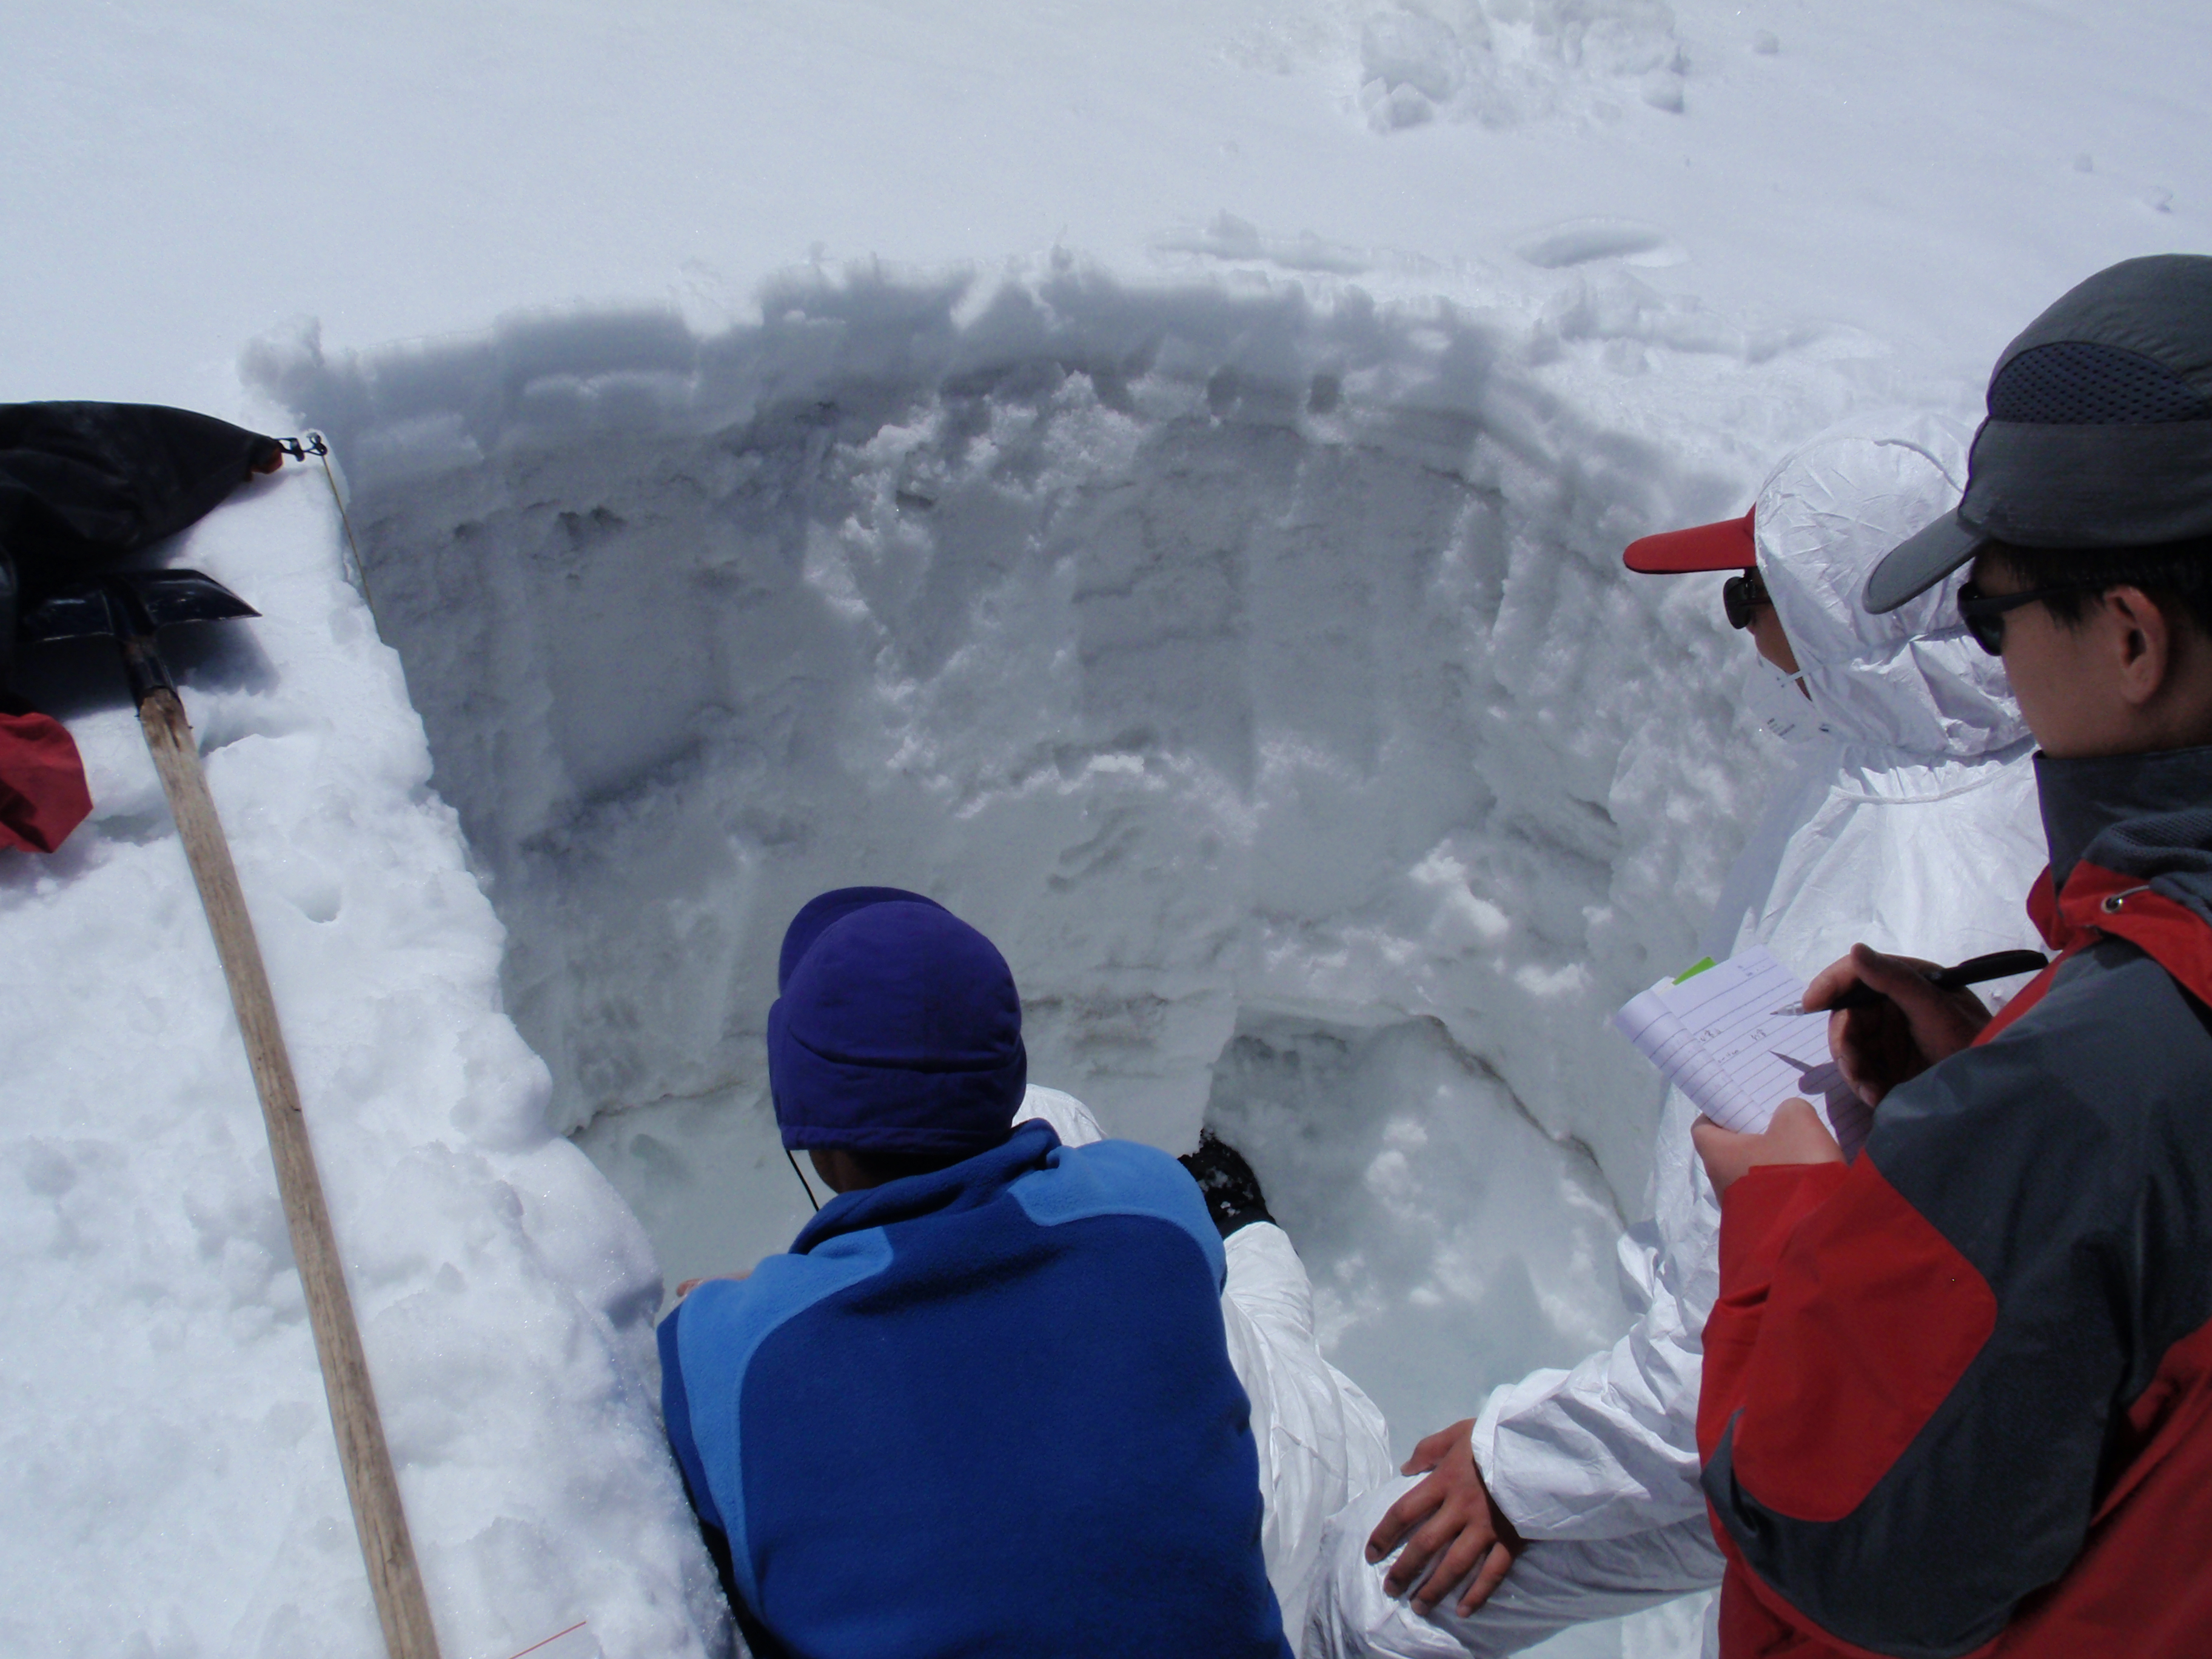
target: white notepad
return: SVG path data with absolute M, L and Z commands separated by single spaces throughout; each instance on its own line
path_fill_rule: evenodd
M 1826 1013 L 1798 1014 L 1806 986 L 1761 945 L 1678 981 L 1662 981 L 1632 999 L 1612 1017 L 1611 1024 L 1711 1118 L 1728 1128 L 1751 1133 L 1763 1130 L 1780 1103 L 1795 1096 L 1816 1102 L 1839 1079 L 1829 1060 Z

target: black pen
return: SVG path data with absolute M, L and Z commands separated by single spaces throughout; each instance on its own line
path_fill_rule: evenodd
M 1992 980 L 2041 970 L 2049 964 L 2044 954 L 2029 949 L 1995 952 L 1973 957 L 1950 967 L 1917 969 L 1929 984 L 1938 989 L 1957 989 Z M 1827 1008 L 1817 1010 L 1783 1007 L 1773 1011 L 1776 1015 L 1832 1012 L 1842 1010 L 1872 1007 L 1887 999 L 1862 981 L 1856 981 Z

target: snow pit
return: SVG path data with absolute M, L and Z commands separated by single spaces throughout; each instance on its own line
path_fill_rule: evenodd
M 1209 1114 L 1248 1150 L 1316 1274 L 1336 1358 L 1385 1405 L 1399 1445 L 1474 1408 L 1487 1384 L 1583 1353 L 1623 1327 L 1610 1243 L 1642 1203 L 1658 1085 L 1601 1026 L 1620 1000 L 1682 961 L 1770 763 L 1732 712 L 1743 663 L 1706 583 L 1626 580 L 1618 550 L 1650 526 L 1736 510 L 1778 435 L 1744 418 L 1747 385 L 1787 350 L 1587 283 L 1544 304 L 1380 306 L 1347 287 L 1133 284 L 1054 260 L 1000 281 L 806 274 L 765 293 L 760 322 L 706 338 L 657 313 L 513 319 L 486 336 L 326 361 L 310 331 L 263 343 L 249 372 L 331 437 L 347 469 L 368 586 L 507 939 L 505 1006 L 553 1072 L 552 1111 L 635 1207 L 670 1284 L 784 1248 L 805 1214 L 766 1104 L 761 1036 L 782 926 L 814 891 L 849 882 L 902 884 L 941 899 L 1002 945 L 1023 989 L 1033 1079 L 1077 1093 L 1116 1132 L 1183 1150 Z M 1590 394 L 1617 381 L 1607 351 L 1637 333 L 1708 386 L 1644 414 Z
M 1249 1148 L 1315 1271 L 1333 1352 L 1388 1407 L 1399 1443 L 1476 1408 L 1486 1383 L 1582 1351 L 1620 1324 L 1606 1244 L 1641 1196 L 1655 1088 L 1598 1024 L 1612 1003 L 1680 960 L 1772 758 L 1730 719 L 1743 647 L 1717 626 L 1712 582 L 1630 583 L 1614 561 L 1633 533 L 1734 512 L 1789 445 L 1876 398 L 1971 411 L 1991 355 L 2023 319 L 2100 264 L 2201 242 L 2201 8 L 2057 6 L 2034 31 L 1994 8 L 1743 8 L 1647 0 L 1233 0 L 1105 9 L 675 6 L 647 30 L 607 8 L 328 9 L 305 31 L 142 8 L 13 9 L 19 147 L 52 163 L 14 173 L 12 397 L 139 397 L 334 436 L 352 480 L 378 616 L 345 586 L 343 538 L 319 470 L 258 483 L 161 557 L 213 570 L 265 618 L 175 657 L 283 1007 L 447 1655 L 565 1659 L 714 1653 L 720 1613 L 659 1437 L 647 1328 L 665 1284 L 785 1243 L 804 1203 L 765 1132 L 757 1045 L 775 939 L 795 904 L 831 880 L 903 880 L 941 896 L 1001 938 L 1030 997 L 1038 1078 L 1084 1093 L 1121 1130 L 1179 1143 L 1206 1116 Z M 57 857 L 1 864 L 0 1249 L 12 1291 L 0 1382 L 0 1648 L 136 1659 L 380 1652 L 252 1094 L 189 877 L 109 661 L 88 656 L 35 688 L 84 745 L 98 809 Z M 325 359 L 307 328 L 253 353 L 245 402 L 228 367 L 275 307 L 318 307 L 349 342 L 453 328 L 588 295 L 665 297 L 678 313 L 540 314 L 464 338 Z M 1058 243 L 1109 264 L 1121 281 L 1043 256 L 983 275 L 761 278 L 806 246 L 937 262 Z M 1669 1659 L 1698 1650 L 1695 1600 L 1546 1645 L 1551 1659 Z

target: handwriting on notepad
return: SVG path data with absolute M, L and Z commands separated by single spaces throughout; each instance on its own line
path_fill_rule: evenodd
M 1631 1000 L 1610 1022 L 1706 1115 L 1726 1127 L 1754 1133 L 1763 1129 L 1781 1102 L 1796 1095 L 1817 1098 L 1834 1077 L 1826 1053 L 1826 1015 L 1798 1013 L 1805 986 L 1763 947 L 1755 947 L 1679 982 L 1663 981 Z

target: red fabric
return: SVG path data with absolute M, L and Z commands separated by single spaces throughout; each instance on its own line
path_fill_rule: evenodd
M 2086 862 L 2075 865 L 2057 903 L 2057 926 L 2064 931 L 2056 942 L 2075 950 L 2100 934 L 2124 939 L 2137 945 L 2201 1000 L 2212 1001 L 2212 927 L 2188 907 L 2152 890 L 2141 878 L 2126 876 Z
M 1862 1500 L 1986 1340 L 1996 1308 L 1989 1287 L 1863 1157 L 1854 1164 L 1754 1169 L 1723 1196 L 1720 1297 L 1707 1326 L 1698 1431 L 1701 1455 L 1709 1460 L 1732 1417 L 1742 1411 L 1735 1446 L 1737 1476 L 1768 1506 L 1810 1520 L 1838 1518 Z M 2212 1511 L 2203 1496 L 2212 1486 L 2212 1325 L 2172 1346 L 2112 1447 L 2118 1477 L 2100 1501 L 2081 1552 L 2058 1581 L 2021 1603 L 2004 1631 L 1967 1659 L 2199 1659 L 2212 1621 Z M 2133 941 L 2200 999 L 2212 1002 L 2212 927 L 2137 880 L 2085 863 L 2057 895 L 2045 872 L 2030 900 L 2031 915 L 2062 960 L 2106 934 Z M 1868 1651 L 1830 1636 L 1747 1567 L 1717 1517 L 1713 1530 L 1727 1559 L 1719 1626 L 1723 1659 L 1870 1659 Z M 2054 961 L 1979 1037 L 1985 1042 L 2042 997 L 2059 963 Z M 1758 1345 L 1769 1311 L 1789 1335 L 1800 1352 L 1771 1355 Z
M 1731 1416 L 1742 1403 L 1744 1385 L 1776 1265 L 1793 1229 L 1839 1186 L 1849 1167 L 1838 1164 L 1758 1165 L 1730 1186 L 1722 1198 L 1723 1222 L 1719 1242 L 1722 1291 L 1705 1328 L 1697 1433 L 1701 1459 L 1710 1459 Z
M 2026 905 L 2031 920 L 2047 945 L 2058 953 L 2048 966 L 2021 989 L 1973 1040 L 1976 1047 L 1991 1041 L 2040 1001 L 2048 990 L 2058 968 L 2081 944 L 2059 921 L 2057 896 L 2051 868 L 2046 865 L 2033 884 Z
M 2055 950 L 2063 948 L 2063 942 L 2055 933 L 2057 925 L 2057 901 L 2052 870 L 2047 864 L 2032 885 L 2027 905 L 2030 919 L 2047 944 Z
M 78 750 L 65 727 L 46 715 L 27 711 L 18 713 L 0 712 L 0 848 L 52 853 L 88 814 L 92 805 Z
M 1718 1643 L 1723 1659 L 1890 1659 L 1888 1656 L 1828 1636 L 1756 1575 L 1742 1565 L 1730 1546 L 1721 1597 Z M 1966 1659 L 1985 1659 L 1993 1648 L 1987 1644 Z
M 2203 1493 L 2212 1485 L 2212 1325 L 2170 1347 L 2151 1384 L 2131 1407 L 2114 1450 L 2123 1472 L 2099 1505 L 2083 1548 L 2060 1581 L 2024 1601 L 2004 1632 L 1967 1659 L 2199 1659 L 2212 1624 L 2212 1532 Z M 1722 1594 L 1720 1634 L 1723 1659 L 1881 1659 L 1877 1654 L 1830 1636 L 1742 1564 L 1732 1540 L 1716 1522 L 1715 1531 L 1728 1561 Z M 1733 1283 L 1724 1241 L 1722 1299 L 1708 1328 L 1706 1395 L 1700 1401 L 1698 1443 L 1708 1457 L 1741 1398 L 1713 1401 L 1714 1362 L 1721 1360 L 1723 1385 L 1758 1370 L 1749 1350 L 1757 1331 L 1729 1330 L 1723 1310 L 1741 1313 L 1753 1286 Z M 1806 1201 L 1814 1183 L 1810 1176 L 1834 1166 L 1803 1166 L 1771 1171 L 1801 1224 L 1792 1225 L 1771 1194 L 1756 1208 L 1771 1229 L 1738 1262 L 1755 1273 L 1762 1253 L 1771 1270 L 1823 1216 L 1849 1206 Z M 1724 1203 L 1723 1229 L 1755 1213 L 1751 1205 L 1740 1214 Z
M 1792 1340 L 1760 1347 L 1745 1370 L 1735 1462 L 1738 1479 L 1769 1508 L 1805 1521 L 1833 1522 L 1853 1513 L 1941 1406 L 1996 1328 L 1997 1298 L 1982 1276 L 1942 1233 L 1892 1187 L 1869 1156 L 1863 1155 L 1832 1187 L 1840 1201 L 1817 1206 L 1789 1234 L 1774 1267 L 1767 1310 Z
M 1624 563 L 1629 569 L 1647 574 L 1678 574 L 1724 569 L 1747 570 L 1756 567 L 1753 514 L 1748 512 L 1740 519 L 1652 535 L 1631 543 L 1624 552 Z
M 2204 1492 L 2212 1484 L 2212 1327 L 2204 1327 L 2168 1349 L 2151 1384 L 2130 1408 L 2114 1450 L 2123 1472 L 2099 1505 L 2082 1551 L 2059 1582 L 2024 1603 L 2013 1622 L 1985 1651 L 2009 1659 L 2192 1659 L 2206 1652 L 2206 1631 L 2212 1631 L 2212 1525 L 2208 1525 Z
M 2078 946 L 2065 948 L 2012 998 L 1977 1035 L 1971 1046 L 1979 1046 L 1990 1042 L 2040 1002 L 2050 988 L 2058 969 L 2074 954 Z
M 1940 1404 L 1994 1328 L 1996 1299 L 1980 1276 L 1863 1156 L 1856 1164 L 1757 1167 L 1731 1186 L 1722 1200 L 1721 1296 L 1707 1324 L 1697 1431 L 1701 1456 L 1709 1460 L 1739 1410 L 1735 1475 L 1767 1505 L 1810 1521 L 1837 1519 L 1856 1508 Z M 1731 1539 L 1715 1519 L 1715 1535 L 1727 1558 L 1719 1631 L 1724 1659 L 1814 1659 L 1817 1655 L 1863 1659 L 1868 1651 L 1828 1637 L 1744 1565 Z M 1759 1346 L 1759 1330 L 1770 1311 L 1802 1342 Z
M 2038 878 L 2027 903 L 2030 917 L 2057 957 L 2014 997 L 1974 1041 L 1977 1046 L 1990 1042 L 2043 1000 L 2059 967 L 2073 955 L 2103 936 L 2123 938 L 2137 945 L 2201 1000 L 2212 1002 L 2212 931 L 2188 908 L 2151 890 L 2144 881 L 2082 861 L 2070 872 L 2063 896 L 2057 891 L 2048 866 Z

